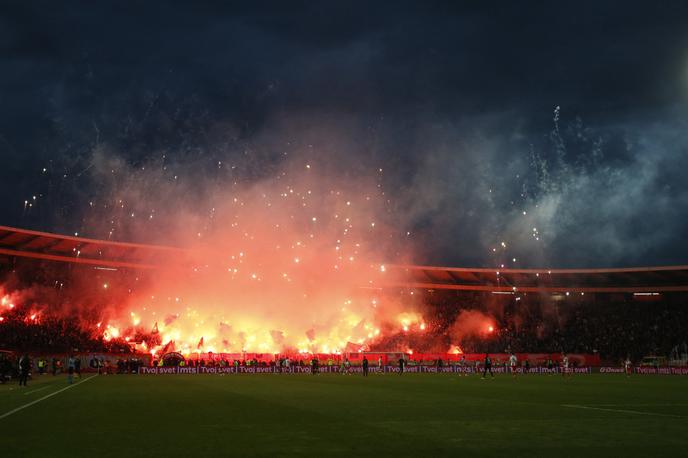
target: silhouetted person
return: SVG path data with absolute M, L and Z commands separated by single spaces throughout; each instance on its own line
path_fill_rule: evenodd
M 488 371 L 493 378 L 494 374 L 492 370 L 492 363 L 491 359 L 487 353 L 485 355 L 484 364 L 484 368 L 482 377 L 484 380 Z
M 28 355 L 24 354 L 19 361 L 19 386 L 27 386 L 27 384 L 31 363 Z
M 67 379 L 69 384 L 72 384 L 73 382 L 74 373 L 75 369 L 75 359 L 71 354 L 68 360 L 68 375 Z
M 74 372 L 76 373 L 77 377 L 77 378 L 81 378 L 81 361 L 79 357 L 76 357 L 74 363 Z
M 368 375 L 368 369 L 369 363 L 366 357 L 364 356 L 362 363 L 363 373 L 363 375 L 367 377 Z

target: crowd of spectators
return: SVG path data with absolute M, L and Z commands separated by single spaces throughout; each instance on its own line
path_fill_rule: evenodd
M 519 352 L 543 352 L 562 351 L 570 353 L 599 353 L 605 360 L 616 361 L 629 357 L 633 360 L 638 360 L 647 355 L 669 356 L 673 348 L 688 341 L 688 307 L 672 304 L 652 304 L 635 302 L 631 300 L 606 303 L 561 304 L 554 308 L 551 316 L 527 317 L 514 312 L 506 313 L 499 319 L 494 341 L 489 342 L 488 350 L 507 348 Z
M 3 314 L 3 319 L 0 323 L 0 349 L 9 349 L 17 351 L 47 351 L 64 353 L 76 351 L 91 352 L 130 352 L 130 347 L 126 342 L 118 340 L 106 341 L 92 331 L 80 325 L 78 318 L 71 319 L 69 318 L 42 316 L 39 320 L 31 320 L 22 315 L 18 314 Z
M 153 360 L 152 365 L 162 367 L 179 366 L 194 367 L 198 368 L 205 367 L 211 368 L 222 367 L 248 367 L 271 368 L 306 367 L 311 363 L 308 360 L 283 358 L 264 360 L 258 360 L 257 358 L 239 359 L 229 359 L 222 357 L 204 358 L 188 359 L 176 358 L 160 360 Z M 323 364 L 334 364 L 339 362 L 332 357 L 323 361 Z
M 465 353 L 497 352 L 536 353 L 564 352 L 569 353 L 597 353 L 606 361 L 618 361 L 629 357 L 635 361 L 649 354 L 674 358 L 685 358 L 688 327 L 688 308 L 684 305 L 688 297 L 681 294 L 667 294 L 648 302 L 636 299 L 633 295 L 616 295 L 589 297 L 553 297 L 536 295 L 508 295 L 502 296 L 475 293 L 435 292 L 424 295 L 420 308 L 426 326 L 422 332 L 386 329 L 384 338 L 371 345 L 372 351 L 405 351 L 412 349 L 419 353 L 444 353 L 453 345 L 459 345 Z M 17 352 L 91 353 L 127 354 L 132 352 L 130 345 L 123 340 L 106 341 L 98 334 L 77 324 L 77 319 L 43 316 L 38 320 L 31 320 L 20 314 L 4 314 L 0 326 L 0 348 Z M 493 325 L 491 332 L 473 325 L 465 327 L 459 326 L 461 314 L 467 311 L 477 312 Z
M 426 321 L 426 332 L 396 332 L 374 346 L 374 350 L 391 349 L 403 351 L 410 348 L 418 352 L 438 352 L 458 344 L 465 353 L 497 352 L 566 353 L 598 353 L 604 360 L 617 362 L 628 357 L 636 361 L 647 355 L 667 356 L 671 359 L 685 359 L 688 339 L 688 297 L 683 294 L 669 294 L 647 301 L 632 295 L 568 296 L 514 295 L 498 295 L 458 292 L 435 292 L 427 295 L 422 314 Z M 461 313 L 466 311 L 478 312 L 485 317 L 483 325 L 468 324 L 464 327 L 459 326 Z M 489 332 L 488 324 L 493 328 Z

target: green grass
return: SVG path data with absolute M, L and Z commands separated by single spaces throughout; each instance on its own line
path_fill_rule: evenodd
M 445 374 L 372 375 L 366 379 L 361 376 L 321 375 L 256 375 L 98 376 L 0 420 L 1 446 L 5 456 L 87 456 L 92 457 L 189 456 L 413 456 L 420 457 L 453 456 L 679 456 L 688 452 L 688 377 L 665 376 L 581 375 L 565 381 L 559 376 L 532 375 L 513 380 L 508 376 L 497 376 L 494 380 Z M 16 384 L 0 386 L 0 415 L 67 386 L 65 376 L 45 376 L 20 389 Z M 562 406 L 575 405 L 613 410 L 596 410 Z

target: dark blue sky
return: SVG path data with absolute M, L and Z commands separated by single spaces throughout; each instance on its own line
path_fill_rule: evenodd
M 21 2 L 3 2 L 0 12 L 0 224 L 103 237 L 83 224 L 89 201 L 112 191 L 92 172 L 95 153 L 133 167 L 148 164 L 163 154 L 180 170 L 232 159 L 245 180 L 266 179 L 284 151 L 308 146 L 320 162 L 341 164 L 342 173 L 357 174 L 383 166 L 395 221 L 418 236 L 420 262 L 459 265 L 493 265 L 508 259 L 510 266 L 592 266 L 688 263 L 688 247 L 681 241 L 688 232 L 688 186 L 684 177 L 688 161 L 688 5 L 684 2 L 461 2 L 134 2 Z M 490 248 L 507 239 L 511 250 L 497 259 Z M 27 212 L 23 203 L 38 194 L 39 202 Z

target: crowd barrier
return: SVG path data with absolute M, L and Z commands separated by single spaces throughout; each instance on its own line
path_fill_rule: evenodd
M 653 374 L 662 375 L 688 375 L 688 367 L 660 367 L 656 368 L 652 367 L 635 367 L 635 373 L 641 375 Z
M 312 373 L 312 368 L 307 366 L 296 366 L 288 368 L 268 367 L 193 367 L 185 366 L 183 367 L 142 367 L 138 370 L 140 375 L 199 374 L 307 374 Z M 482 369 L 476 369 L 472 367 L 449 366 L 443 367 L 421 366 L 408 366 L 402 370 L 406 373 L 450 373 L 469 374 L 482 373 Z M 370 366 L 368 370 L 370 374 L 383 373 L 400 373 L 399 366 Z M 528 374 L 552 374 L 561 373 L 559 368 L 550 369 L 544 368 L 530 368 Z M 343 371 L 340 366 L 322 366 L 318 368 L 318 373 L 339 373 Z M 572 368 L 568 372 L 585 374 L 593 372 L 590 367 Z M 354 374 L 362 374 L 363 368 L 359 366 L 353 366 L 345 371 Z M 497 374 L 510 373 L 505 367 L 492 367 L 492 372 Z M 523 373 L 523 368 L 517 368 L 517 373 Z
M 309 366 L 295 366 L 287 368 L 271 367 L 194 367 L 186 366 L 184 367 L 140 367 L 138 373 L 142 375 L 170 375 L 185 374 L 189 375 L 208 374 L 222 375 L 227 374 L 309 374 L 313 371 Z M 404 368 L 404 373 L 442 373 L 469 374 L 482 373 L 482 368 L 454 366 L 437 367 L 427 366 L 410 366 Z M 657 368 L 635 367 L 633 373 L 639 375 L 688 375 L 688 368 Z M 614 374 L 624 374 L 626 370 L 622 367 L 577 367 L 567 369 L 570 374 L 589 374 L 593 373 Z M 399 366 L 369 366 L 369 374 L 386 373 L 399 373 Z M 528 374 L 541 374 L 545 375 L 562 374 L 564 369 L 560 368 L 550 369 L 539 367 L 528 369 Z M 338 366 L 322 366 L 318 369 L 318 373 L 339 373 L 343 370 Z M 492 368 L 492 372 L 496 374 L 510 374 L 510 369 L 501 366 Z M 346 372 L 353 374 L 362 374 L 363 370 L 361 366 L 352 366 Z M 525 368 L 518 367 L 517 373 L 523 375 Z

